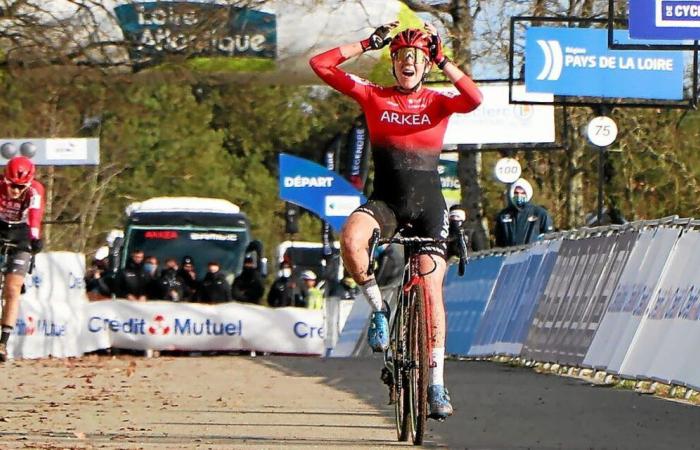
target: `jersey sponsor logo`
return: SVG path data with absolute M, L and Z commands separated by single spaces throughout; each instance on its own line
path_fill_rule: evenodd
M 405 126 L 412 126 L 433 125 L 428 114 L 410 114 L 387 111 L 383 111 L 380 117 L 380 121 L 382 122 Z
M 376 86 L 376 85 L 364 79 L 353 74 L 346 74 L 350 79 L 359 84 L 367 86 Z

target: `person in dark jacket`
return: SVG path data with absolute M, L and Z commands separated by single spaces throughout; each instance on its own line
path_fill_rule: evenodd
M 148 277 L 143 267 L 144 253 L 142 250 L 136 249 L 131 254 L 129 259 L 126 263 L 124 269 L 119 273 L 117 283 L 118 288 L 117 290 L 119 297 L 135 301 L 145 301 L 148 287 Z
M 179 275 L 179 266 L 175 258 L 168 258 L 165 262 L 165 267 L 161 273 L 159 280 L 160 293 L 158 298 L 165 300 L 176 301 L 183 301 L 184 281 Z
M 264 292 L 264 284 L 262 276 L 257 267 L 257 255 L 253 252 L 249 252 L 244 259 L 243 269 L 240 275 L 234 279 L 232 287 L 232 296 L 233 300 L 242 302 L 259 304 Z
M 496 247 L 514 246 L 526 244 L 536 241 L 539 235 L 554 231 L 552 218 L 543 207 L 530 203 L 533 193 L 532 187 L 528 181 L 521 178 L 511 185 L 508 198 L 510 205 L 496 215 L 495 231 Z
M 194 261 L 192 257 L 188 256 L 184 256 L 181 261 L 181 265 L 177 272 L 179 277 L 183 280 L 183 292 L 182 301 L 195 301 L 198 295 L 198 291 L 200 287 L 197 279 L 197 275 L 194 266 Z
M 273 283 L 268 294 L 267 301 L 269 306 L 274 307 L 284 307 L 295 306 L 297 303 L 297 298 L 301 296 L 301 292 L 296 281 L 292 276 L 293 268 L 290 262 L 285 260 L 281 263 L 279 276 Z
M 219 262 L 215 261 L 208 262 L 208 271 L 201 283 L 199 293 L 199 300 L 205 303 L 214 303 L 231 302 L 231 287 L 226 279 L 226 275 L 221 271 Z

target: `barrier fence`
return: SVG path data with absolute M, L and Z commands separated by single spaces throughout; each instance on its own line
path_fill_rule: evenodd
M 545 240 L 527 247 L 479 253 L 468 267 L 468 275 L 461 279 L 455 276 L 456 268 L 450 267 L 445 287 L 448 316 L 448 353 L 461 356 L 514 356 L 529 360 L 587 367 L 615 373 L 624 378 L 647 379 L 696 388 L 700 386 L 700 365 L 691 356 L 700 337 L 700 242 L 699 220 L 664 219 L 545 236 Z M 470 312 L 469 319 L 465 320 L 466 311 Z

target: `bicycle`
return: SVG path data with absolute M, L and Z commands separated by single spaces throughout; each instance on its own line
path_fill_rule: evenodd
M 381 239 L 379 229 L 375 229 L 369 242 L 369 262 L 368 275 L 373 274 L 374 254 L 377 245 L 390 244 L 399 244 L 404 246 L 405 265 L 402 282 L 398 288 L 397 305 L 390 329 L 390 341 L 388 350 L 384 354 L 384 367 L 382 371 L 382 380 L 390 387 L 390 399 L 394 404 L 398 441 L 407 441 L 410 436 L 414 445 L 422 445 L 429 407 L 427 398 L 429 361 L 432 346 L 430 306 L 424 297 L 422 278 L 430 273 L 420 273 L 419 252 L 422 246 L 432 244 L 442 244 L 449 241 L 415 237 L 395 237 L 388 239 Z M 466 235 L 461 231 L 450 239 L 458 239 L 459 275 L 463 276 L 467 262 L 467 250 Z

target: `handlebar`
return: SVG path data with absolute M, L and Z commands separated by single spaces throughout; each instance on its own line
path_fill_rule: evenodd
M 377 246 L 387 244 L 398 244 L 402 245 L 411 244 L 441 244 L 450 242 L 457 238 L 458 242 L 458 251 L 459 261 L 458 272 L 459 276 L 464 276 L 466 265 L 468 263 L 467 248 L 467 238 L 461 229 L 459 235 L 448 239 L 439 239 L 419 237 L 405 237 L 401 236 L 389 238 L 381 238 L 379 229 L 375 228 L 368 243 L 369 263 L 367 271 L 367 275 L 371 276 L 374 272 L 374 254 Z

